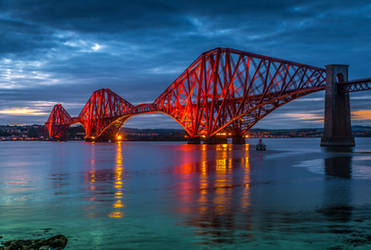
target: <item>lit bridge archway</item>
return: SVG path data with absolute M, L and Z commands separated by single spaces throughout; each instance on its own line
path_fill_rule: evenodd
M 61 139 L 66 136 L 67 127 L 79 121 L 85 129 L 87 140 L 103 140 L 112 139 L 127 120 L 131 117 L 139 114 L 160 112 L 170 116 L 183 127 L 191 140 L 197 141 L 201 138 L 211 140 L 223 131 L 229 130 L 235 139 L 242 138 L 248 129 L 264 117 L 279 107 L 302 96 L 326 89 L 326 69 L 270 57 L 228 48 L 217 48 L 204 53 L 195 60 L 153 103 L 133 105 L 109 89 L 101 89 L 94 92 L 82 110 L 78 117 L 71 117 L 59 103 L 54 107 L 46 124 L 50 138 Z M 344 82 L 343 87 L 344 92 L 370 89 L 371 84 L 365 81 L 354 83 Z

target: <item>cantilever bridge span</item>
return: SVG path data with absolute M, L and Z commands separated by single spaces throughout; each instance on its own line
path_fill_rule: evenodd
M 102 140 L 113 139 L 126 121 L 135 115 L 160 112 L 168 115 L 178 122 L 186 131 L 190 141 L 198 142 L 201 138 L 211 143 L 218 141 L 218 135 L 227 130 L 232 134 L 234 143 L 244 143 L 243 135 L 258 121 L 279 107 L 302 96 L 326 89 L 326 94 L 332 92 L 331 96 L 341 93 L 347 97 L 349 92 L 371 89 L 371 79 L 347 82 L 347 67 L 340 65 L 330 65 L 326 69 L 247 52 L 226 48 L 216 48 L 202 54 L 159 96 L 155 99 L 153 103 L 133 105 L 109 89 L 101 89 L 94 92 L 77 117 L 71 117 L 61 104 L 55 105 L 46 124 L 50 138 L 57 139 L 65 139 L 69 125 L 80 122 L 85 130 L 87 140 Z M 330 87 L 329 81 L 335 82 L 336 89 Z M 336 77 L 328 77 L 330 70 Z M 330 101 L 326 101 L 326 111 Z

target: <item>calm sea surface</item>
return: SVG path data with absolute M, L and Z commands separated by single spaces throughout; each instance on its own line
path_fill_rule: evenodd
M 68 249 L 244 249 L 371 249 L 371 138 L 357 138 L 354 153 L 325 153 L 319 146 L 319 139 L 266 139 L 268 151 L 258 152 L 254 150 L 255 139 L 249 140 L 250 145 L 185 145 L 180 143 L 138 142 L 104 143 L 66 142 L 0 142 L 0 232 L 1 240 L 44 238 L 63 233 L 69 240 Z

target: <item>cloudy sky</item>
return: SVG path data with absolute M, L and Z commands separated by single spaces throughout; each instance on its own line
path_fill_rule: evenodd
M 251 1 L 247 0 L 229 1 L 178 1 L 70 0 L 0 0 L 0 124 L 43 124 L 55 103 L 62 103 L 71 115 L 78 115 L 93 91 L 100 88 L 110 88 L 133 104 L 152 101 L 204 51 L 219 47 L 229 47 L 323 67 L 327 64 L 338 63 L 350 65 L 350 79 L 371 77 L 371 1 L 322 0 L 318 1 Z M 316 93 L 283 106 L 259 122 L 255 127 L 272 128 L 321 127 L 323 114 L 323 93 Z M 353 125 L 371 125 L 371 91 L 351 95 L 351 104 L 353 115 Z M 160 115 L 144 115 L 130 119 L 127 127 L 181 127 L 170 118 Z

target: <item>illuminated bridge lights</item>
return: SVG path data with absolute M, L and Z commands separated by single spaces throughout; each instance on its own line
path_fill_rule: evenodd
M 94 92 L 80 113 L 78 117 L 71 117 L 60 103 L 53 108 L 46 125 L 51 139 L 62 139 L 66 137 L 68 128 L 71 124 L 81 122 L 86 134 L 85 139 L 94 141 L 106 139 L 117 140 L 116 135 L 127 120 L 136 115 L 151 113 L 162 113 L 171 117 L 185 129 L 189 139 L 207 139 L 216 135 L 229 136 L 243 136 L 255 124 L 261 119 L 279 107 L 291 101 L 306 95 L 326 89 L 326 69 L 280 59 L 237 50 L 228 48 L 217 48 L 201 54 L 166 90 L 151 103 L 133 105 L 109 89 L 101 89 Z M 370 79 L 366 79 L 360 82 L 342 83 L 345 91 L 356 91 L 371 89 Z M 233 134 L 225 131 L 233 131 Z

